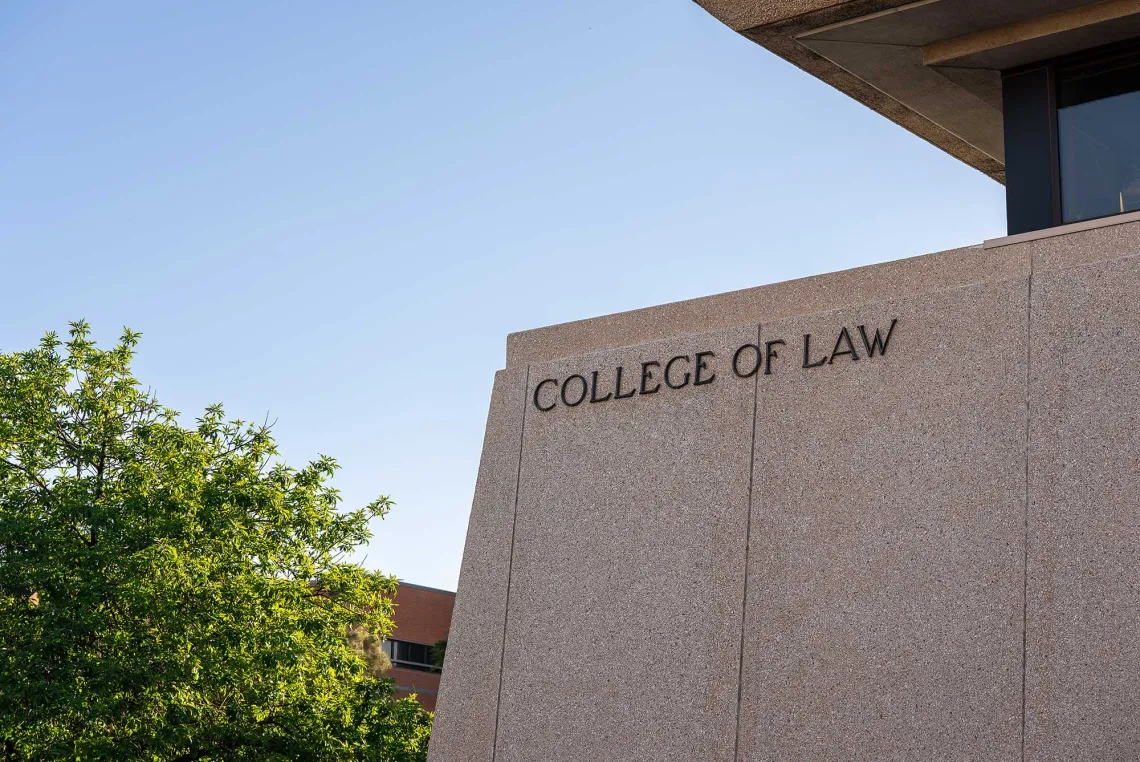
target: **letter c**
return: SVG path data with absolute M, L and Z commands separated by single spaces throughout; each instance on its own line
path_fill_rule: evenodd
M 533 399 L 535 407 L 541 411 L 544 412 L 550 411 L 556 407 L 556 402 L 552 402 L 551 406 L 543 407 L 539 401 L 539 395 L 545 385 L 552 384 L 557 387 L 558 383 L 556 379 L 545 379 L 536 386 Z

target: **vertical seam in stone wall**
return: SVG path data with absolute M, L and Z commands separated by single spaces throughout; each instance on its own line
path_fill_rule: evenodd
M 739 749 L 743 685 L 743 663 L 748 594 L 748 575 L 751 532 L 755 457 L 756 429 L 759 401 L 759 380 L 761 373 L 759 362 L 762 324 L 757 324 L 757 354 L 758 360 L 757 371 L 754 377 L 754 393 L 752 407 L 753 417 L 751 431 L 748 491 L 748 505 L 746 515 L 746 527 L 744 561 L 743 593 L 738 664 L 738 689 L 736 725 L 735 729 L 733 762 L 739 758 Z
M 1029 534 L 1028 530 L 1030 494 L 1030 464 L 1031 384 L 1033 293 L 1034 273 L 1034 258 L 1031 252 L 1029 256 L 1029 270 L 1027 304 L 1026 368 L 1025 377 L 1025 440 L 1024 457 L 1025 461 L 1023 520 L 1023 571 L 1022 630 L 1021 689 L 1021 708 L 1020 741 L 1022 762 L 1026 759 L 1027 661 L 1027 635 Z
M 508 565 L 508 576 L 504 607 L 498 688 L 496 704 L 494 732 L 492 742 L 492 762 L 496 760 L 499 732 L 499 724 L 502 695 L 503 674 L 505 659 L 506 641 L 513 562 L 521 473 L 529 384 L 530 364 L 526 368 L 522 399 L 523 411 L 520 426 L 518 459 L 516 473 L 510 547 Z

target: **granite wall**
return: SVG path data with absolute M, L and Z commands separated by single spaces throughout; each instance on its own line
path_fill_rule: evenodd
M 1140 222 L 971 248 L 513 335 L 494 391 L 439 702 L 430 762 L 549 762 L 577 760 L 1140 760 L 1140 344 Z

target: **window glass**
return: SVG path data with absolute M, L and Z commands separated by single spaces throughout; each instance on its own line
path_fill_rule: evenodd
M 385 640 L 385 649 L 392 661 L 394 666 L 409 669 L 432 672 L 438 671 L 433 662 L 432 646 L 413 642 L 396 640 Z
M 1066 223 L 1140 210 L 1140 55 L 1130 52 L 1059 69 L 1058 114 L 1062 213 Z

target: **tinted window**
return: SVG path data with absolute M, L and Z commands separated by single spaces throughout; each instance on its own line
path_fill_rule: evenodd
M 438 671 L 434 664 L 432 646 L 418 643 L 391 639 L 384 642 L 384 649 L 395 666 L 408 669 L 433 672 Z
M 1131 52 L 1064 67 L 1059 70 L 1058 111 L 1062 214 L 1066 223 L 1140 210 L 1140 56 Z

